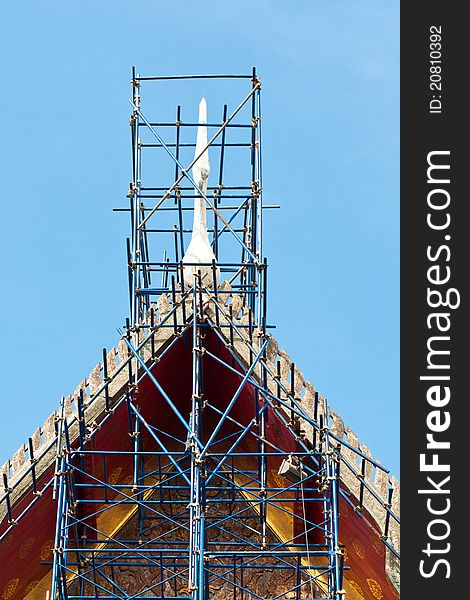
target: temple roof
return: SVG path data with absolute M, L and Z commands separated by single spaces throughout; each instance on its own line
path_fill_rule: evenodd
M 205 307 L 205 315 L 220 343 L 233 351 L 241 365 L 248 367 L 264 342 L 268 341 L 262 360 L 268 374 L 267 389 L 278 396 L 280 388 L 295 403 L 299 425 L 298 436 L 311 441 L 315 434 L 316 423 L 328 423 L 332 444 L 341 445 L 341 471 L 340 540 L 348 549 L 345 589 L 349 598 L 394 598 L 399 584 L 399 563 L 395 555 L 399 548 L 399 528 L 394 517 L 399 515 L 399 482 L 385 470 L 337 413 L 331 410 L 324 399 L 272 336 L 264 337 L 260 331 L 250 337 L 245 327 L 249 321 L 249 311 L 238 294 L 232 292 L 229 284 L 224 282 L 217 294 L 221 309 L 216 311 L 211 301 Z M 61 404 L 1 468 L 5 488 L 0 497 L 0 556 L 4 567 L 0 573 L 0 592 L 3 598 L 42 598 L 50 577 L 50 567 L 39 563 L 51 561 L 55 523 L 55 507 L 52 499 L 58 455 L 61 451 L 58 433 L 61 422 L 67 419 L 71 443 L 83 435 L 89 440 L 116 418 L 116 411 L 129 389 L 129 366 L 134 359 L 123 337 L 78 385 L 74 392 L 66 396 Z M 185 298 L 178 297 L 173 305 L 170 297 L 162 295 L 155 306 L 155 319 L 151 322 L 151 311 L 136 336 L 145 363 L 152 370 L 178 359 L 177 349 L 184 332 L 176 327 L 176 315 L 190 326 L 192 306 Z M 289 406 L 281 402 L 278 408 L 280 412 L 289 413 Z

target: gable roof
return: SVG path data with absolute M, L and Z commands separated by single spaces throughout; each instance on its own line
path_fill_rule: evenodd
M 355 532 L 372 531 L 377 541 L 385 537 L 384 573 L 398 589 L 399 565 L 396 555 L 399 548 L 399 529 L 396 517 L 399 513 L 399 482 L 384 470 L 350 428 L 346 428 L 340 416 L 333 412 L 285 351 L 280 349 L 274 337 L 254 331 L 249 327 L 250 316 L 239 295 L 232 292 L 229 284 L 225 281 L 215 298 L 210 296 L 205 307 L 205 314 L 212 329 L 240 366 L 246 370 L 267 341 L 266 348 L 260 361 L 267 375 L 265 389 L 276 399 L 279 413 L 295 417 L 298 423 L 297 435 L 311 444 L 322 424 L 328 423 L 331 444 L 341 446 L 341 475 L 343 506 L 342 511 L 346 519 L 354 522 Z M 32 522 L 46 498 L 52 496 L 60 446 L 58 430 L 66 418 L 71 443 L 81 438 L 90 439 L 110 419 L 129 391 L 129 368 L 135 361 L 124 338 L 115 347 L 106 352 L 104 358 L 78 386 L 74 392 L 64 398 L 59 411 L 54 411 L 29 439 L 1 469 L 5 488 L 0 497 L 0 550 L 20 544 L 24 549 L 29 539 L 19 535 L 22 523 Z M 151 310 L 136 336 L 146 367 L 150 369 L 165 357 L 180 340 L 184 329 L 177 324 L 184 322 L 191 328 L 192 305 L 187 296 L 177 296 L 175 306 L 167 295 L 162 295 L 154 309 L 155 320 L 153 328 Z M 50 555 L 50 538 L 36 540 L 37 549 L 42 561 Z M 3 574 L 9 579 L 0 583 L 0 591 L 17 579 L 5 569 Z M 44 576 L 44 568 L 34 575 L 33 581 Z M 255 370 L 251 376 L 254 382 L 262 383 Z M 55 516 L 50 510 L 49 520 L 55 525 Z M 147 372 L 141 367 L 139 376 L 144 379 Z M 11 542 L 16 536 L 18 543 Z

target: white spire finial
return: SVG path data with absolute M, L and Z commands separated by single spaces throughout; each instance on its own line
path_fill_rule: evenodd
M 206 200 L 201 194 L 206 194 L 208 179 L 210 172 L 209 155 L 207 147 L 207 108 L 206 99 L 202 97 L 199 107 L 199 116 L 195 154 L 195 158 L 199 157 L 192 169 L 192 177 L 197 187 L 195 191 L 193 228 L 191 241 L 183 258 L 183 263 L 212 263 L 215 257 L 208 237 L 206 211 Z M 194 274 L 200 270 L 203 284 L 206 287 L 213 288 L 213 272 L 210 266 L 200 266 L 194 265 L 184 268 L 184 280 L 186 285 L 192 286 L 194 282 Z M 219 284 L 220 272 L 217 268 L 216 281 Z
M 195 182 L 204 195 L 206 192 L 207 186 L 207 182 L 210 172 L 209 156 L 207 148 L 194 165 L 192 169 L 192 176 Z M 199 114 L 195 154 L 195 158 L 200 155 L 203 150 L 207 145 L 207 104 L 205 99 L 203 96 L 199 105 Z

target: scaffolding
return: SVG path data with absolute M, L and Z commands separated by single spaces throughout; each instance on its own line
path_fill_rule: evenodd
M 275 207 L 263 204 L 261 145 L 261 84 L 255 69 L 248 75 L 200 75 L 169 77 L 141 77 L 132 69 L 131 119 L 132 179 L 128 194 L 129 206 L 118 210 L 129 213 L 131 233 L 127 241 L 130 315 L 120 333 L 128 356 L 112 375 L 108 375 L 106 350 L 103 357 L 103 381 L 93 395 L 104 402 L 104 410 L 92 423 L 86 419 L 83 392 L 77 396 L 77 418 L 72 422 L 66 415 L 64 400 L 57 420 L 55 473 L 46 486 L 52 487 L 57 510 L 50 599 L 71 600 L 94 598 L 172 599 L 319 598 L 342 600 L 345 549 L 339 542 L 339 503 L 348 502 L 361 519 L 365 495 L 374 500 L 385 515 L 384 545 L 397 556 L 388 536 L 390 520 L 399 521 L 391 506 L 393 488 L 385 502 L 367 481 L 366 469 L 388 470 L 332 431 L 328 403 L 316 393 L 311 412 L 299 400 L 295 365 L 291 364 L 288 375 L 271 366 L 267 314 L 267 262 L 262 249 L 263 211 Z M 180 83 L 219 82 L 226 79 L 241 97 L 231 108 L 224 104 L 220 121 L 209 119 L 211 161 L 216 180 L 203 195 L 211 222 L 209 230 L 215 260 L 210 263 L 183 264 L 196 185 L 190 171 L 198 157 L 185 161 L 185 153 L 194 152 L 197 121 L 183 119 L 181 106 L 177 106 L 175 121 L 147 117 L 142 108 L 142 87 Z M 347 469 L 359 479 L 359 500 L 355 504 L 341 486 L 341 469 Z M 227 174 L 228 154 L 235 149 L 249 155 Z M 110 388 L 123 376 L 126 381 L 121 395 L 111 397 Z M 195 266 L 192 285 L 185 283 L 184 268 Z M 162 152 L 168 162 L 151 163 L 154 152 Z M 209 267 L 213 280 L 202 279 L 201 267 Z M 354 464 L 342 453 L 345 447 L 354 458 Z M 110 431 L 120 431 L 120 437 L 106 437 Z M 11 491 L 5 483 L 6 502 Z M 9 504 L 9 519 L 16 521 Z
M 133 112 L 130 119 L 132 148 L 132 179 L 128 194 L 131 218 L 131 236 L 127 241 L 127 249 L 129 270 L 130 320 L 131 327 L 142 324 L 153 302 L 170 288 L 174 299 L 177 292 L 184 294 L 183 259 L 186 247 L 185 236 L 189 233 L 187 213 L 193 211 L 192 204 L 198 186 L 191 175 L 191 169 L 206 149 L 210 149 L 215 182 L 207 188 L 207 195 L 199 190 L 197 195 L 202 195 L 212 216 L 212 228 L 208 229 L 216 261 L 221 274 L 242 297 L 244 306 L 249 307 L 254 327 L 266 329 L 266 284 L 267 262 L 263 256 L 262 241 L 263 210 L 271 208 L 262 204 L 261 127 L 261 83 L 254 67 L 251 75 L 239 75 L 159 77 L 141 77 L 132 72 Z M 227 103 L 223 106 L 221 122 L 208 122 L 207 129 L 212 133 L 205 149 L 184 168 L 181 154 L 196 147 L 194 132 L 200 124 L 196 121 L 182 121 L 182 105 L 177 105 L 175 122 L 153 121 L 144 115 L 141 108 L 141 89 L 144 84 L 174 81 L 219 81 L 225 79 L 244 83 L 247 88 L 238 103 L 229 111 Z M 242 173 L 231 174 L 232 182 L 226 183 L 227 154 L 237 149 L 249 154 L 249 161 Z M 143 185 L 144 154 L 153 153 L 162 149 L 168 157 L 168 163 L 157 172 L 152 171 Z M 213 267 L 215 283 L 216 265 L 186 262 L 184 266 Z M 162 177 L 166 183 L 170 174 L 175 174 L 172 185 L 162 187 Z M 205 283 L 206 293 L 217 294 L 217 285 L 209 286 Z M 162 131 L 175 142 L 164 142 Z M 169 212 L 176 216 L 173 223 L 167 217 Z M 159 250 L 163 257 L 159 261 L 156 257 Z M 155 280 L 161 275 L 160 286 Z M 189 130 L 189 141 L 184 141 Z M 222 257 L 218 252 L 222 244 Z M 170 221 L 171 226 L 161 227 Z M 169 244 L 168 236 L 174 240 Z M 153 181 L 157 174 L 159 181 Z

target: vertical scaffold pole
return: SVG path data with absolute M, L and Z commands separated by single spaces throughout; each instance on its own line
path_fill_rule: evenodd
M 194 600 L 205 600 L 204 581 L 204 521 L 205 503 L 204 493 L 203 464 L 200 459 L 200 448 L 198 442 L 202 437 L 203 386 L 202 371 L 202 355 L 203 351 L 202 338 L 202 290 L 200 274 L 195 274 L 193 289 L 193 318 L 192 339 L 193 343 L 192 358 L 192 393 L 189 443 L 191 458 L 190 521 L 189 558 L 189 589 Z
M 139 91 L 140 84 L 136 77 L 136 72 L 135 67 L 132 67 L 132 90 L 133 112 L 130 119 L 132 151 L 132 181 L 130 187 L 129 193 L 131 209 L 131 232 L 130 255 L 131 280 L 132 290 L 130 296 L 131 300 L 130 315 L 130 322 L 131 326 L 135 326 L 139 320 L 140 314 L 140 301 L 137 293 L 140 285 L 139 277 L 140 269 L 137 265 L 140 253 L 139 250 L 139 240 L 140 236 L 139 223 L 140 209 L 139 205 L 140 201 L 140 166 L 139 121 L 140 96 Z

